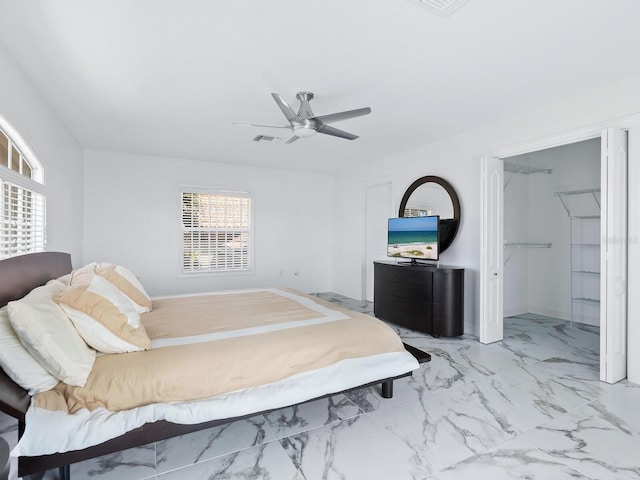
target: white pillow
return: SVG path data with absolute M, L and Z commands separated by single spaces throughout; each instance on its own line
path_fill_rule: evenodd
M 95 361 L 95 351 L 87 346 L 61 307 L 54 302 L 52 297 L 66 288 L 62 282 L 50 282 L 45 285 L 35 289 L 22 299 L 7 303 L 10 323 L 24 346 L 31 354 L 51 375 L 72 386 L 84 386 Z
M 62 307 L 82 337 L 91 346 L 102 353 L 122 353 L 145 350 L 150 348 L 150 341 L 144 328 L 140 323 L 140 316 L 136 311 L 133 302 L 114 285 L 100 275 L 84 274 L 73 279 L 70 286 L 54 296 L 54 300 Z
M 72 276 L 72 273 L 68 273 L 68 274 L 61 276 L 56 279 L 55 280 L 60 282 L 68 286 L 70 284 Z
M 113 284 L 128 297 L 133 301 L 137 308 L 138 313 L 145 313 L 151 311 L 152 307 L 152 301 L 142 285 L 134 274 L 129 270 L 123 266 L 107 263 L 100 263 L 95 268 L 95 273 L 105 278 Z
M 74 269 L 71 274 L 90 273 L 94 273 L 95 269 L 98 265 L 97 262 L 92 262 L 88 264 L 87 264 L 82 267 L 78 269 Z
M 59 380 L 47 372 L 44 368 L 24 347 L 14 330 L 10 322 L 7 307 L 2 307 L 0 310 L 0 366 L 12 380 L 23 388 L 29 391 L 29 395 L 48 390 L 56 386 Z

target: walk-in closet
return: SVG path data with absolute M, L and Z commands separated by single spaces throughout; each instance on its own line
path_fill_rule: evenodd
M 541 319 L 578 327 L 582 325 L 599 326 L 600 270 L 600 137 L 589 140 L 504 159 L 504 317 L 518 317 L 522 323 Z

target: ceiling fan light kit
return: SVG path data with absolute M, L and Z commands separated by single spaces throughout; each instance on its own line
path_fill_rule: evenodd
M 348 119 L 371 114 L 371 108 L 367 107 L 325 115 L 315 116 L 312 111 L 309 102 L 314 97 L 313 93 L 306 91 L 296 93 L 296 97 L 300 102 L 297 114 L 280 94 L 273 93 L 271 94 L 280 109 L 289 122 L 289 126 L 250 124 L 240 124 L 247 126 L 253 126 L 275 128 L 289 128 L 293 134 L 285 143 L 289 144 L 294 142 L 300 138 L 306 138 L 314 136 L 318 133 L 337 137 L 352 140 L 359 138 L 357 135 L 329 126 L 328 124 Z

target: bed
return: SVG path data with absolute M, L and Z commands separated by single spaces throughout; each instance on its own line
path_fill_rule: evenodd
M 0 368 L 0 410 L 17 419 L 19 427 L 18 474 L 24 476 L 59 467 L 61 478 L 70 478 L 70 464 L 307 401 L 367 386 L 380 384 L 382 397 L 392 397 L 394 380 L 409 375 L 419 364 L 430 360 L 429 354 L 404 344 L 381 322 L 368 316 L 340 308 L 299 292 L 283 289 L 249 289 L 245 290 L 155 299 L 153 311 L 139 315 L 150 339 L 148 347 L 130 353 L 98 354 L 85 385 L 71 386 L 61 381 L 52 389 L 31 396 Z M 0 308 L 38 288 L 72 272 L 70 255 L 58 252 L 44 252 L 0 260 Z M 211 378 L 210 382 L 197 382 L 193 394 L 177 375 L 166 370 L 185 371 L 187 357 L 195 357 L 210 374 L 193 374 Z M 113 396 L 113 385 L 127 394 Z M 355 335 L 368 341 L 352 341 L 348 335 Z M 399 342 L 400 347 L 392 346 L 385 350 L 388 342 Z M 168 378 L 155 379 L 157 370 Z M 177 323 L 182 325 L 179 332 L 171 332 Z M 379 340 L 381 350 L 370 351 Z M 84 429 L 83 435 L 69 434 Z M 50 434 L 42 435 L 43 425 Z M 180 322 L 169 321 L 178 315 Z M 212 319 L 204 315 L 208 308 Z

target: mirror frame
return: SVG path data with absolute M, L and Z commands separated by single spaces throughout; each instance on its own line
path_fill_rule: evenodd
M 457 234 L 459 228 L 461 215 L 460 202 L 457 194 L 452 185 L 441 177 L 428 175 L 419 178 L 410 185 L 405 192 L 400 204 L 398 214 L 399 217 L 404 217 L 404 211 L 411 195 L 415 190 L 424 184 L 429 183 L 435 183 L 443 187 L 448 194 L 453 204 L 453 217 L 456 222 L 446 238 L 439 237 L 439 249 L 440 253 L 444 252 L 453 242 Z

